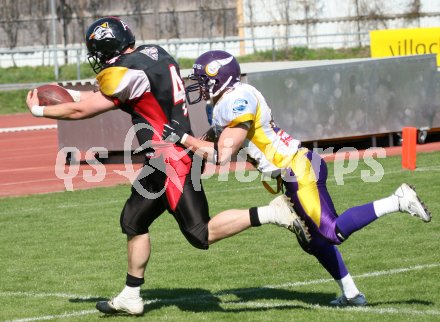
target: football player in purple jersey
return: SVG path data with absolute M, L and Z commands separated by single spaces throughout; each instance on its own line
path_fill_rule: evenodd
M 85 119 L 115 109 L 120 109 L 130 114 L 140 144 L 146 157 L 144 166 L 139 176 L 133 183 L 130 196 L 126 202 L 121 214 L 120 223 L 123 233 L 127 235 L 128 269 L 125 288 L 114 298 L 109 301 L 101 301 L 96 304 L 97 309 L 105 314 L 126 313 L 136 315 L 143 314 L 144 304 L 140 294 L 140 288 L 144 281 L 144 275 L 150 255 L 149 227 L 166 209 L 173 215 L 182 233 L 191 245 L 200 249 L 207 249 L 212 243 L 234 235 L 252 226 L 258 226 L 262 224 L 274 224 L 287 228 L 302 238 L 307 239 L 307 230 L 301 220 L 295 214 L 287 197 L 281 196 L 274 199 L 269 205 L 241 210 L 226 210 L 210 219 L 207 200 L 200 183 L 200 176 L 191 176 L 194 155 L 186 151 L 182 145 L 162 141 L 163 126 L 173 120 L 179 122 L 181 131 L 192 134 L 185 99 L 185 88 L 181 78 L 178 64 L 164 49 L 156 45 L 143 45 L 135 48 L 135 37 L 126 23 L 116 17 L 105 17 L 92 22 L 86 33 L 86 40 L 89 62 L 96 73 L 97 91 L 69 91 L 75 102 L 48 106 L 40 106 L 36 90 L 28 92 L 27 104 L 32 114 L 38 117 L 69 120 Z M 196 172 L 201 173 L 199 168 Z
M 419 199 L 414 189 L 407 184 L 403 184 L 391 195 L 379 200 L 351 208 L 338 215 L 326 187 L 327 169 L 325 161 L 315 152 L 302 147 L 300 142 L 278 127 L 273 120 L 271 110 L 262 94 L 255 87 L 240 82 L 240 67 L 235 57 L 224 51 L 213 50 L 202 54 L 193 64 L 193 74 L 188 77 L 196 82 L 187 87 L 188 99 L 189 103 L 195 103 L 203 99 L 213 104 L 212 131 L 215 138 L 212 142 L 198 139 L 180 129 L 180 123 L 176 120 L 165 126 L 163 133 L 163 139 L 180 143 L 211 162 L 222 164 L 230 159 L 231 155 L 243 148 L 258 170 L 273 177 L 282 179 L 286 196 L 293 202 L 295 211 L 306 223 L 311 234 L 311 242 L 299 239 L 301 245 L 304 250 L 315 257 L 337 282 L 342 291 L 342 295 L 330 303 L 339 306 L 355 305 L 360 306 L 368 304 L 365 297 L 357 288 L 345 265 L 337 246 L 347 239 L 354 232 L 361 229 L 384 215 L 396 212 L 406 212 L 427 222 L 431 221 L 431 215 L 425 206 Z M 191 92 L 199 92 L 195 99 L 191 97 Z

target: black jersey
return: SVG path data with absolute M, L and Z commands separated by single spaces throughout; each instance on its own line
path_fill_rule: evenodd
M 180 71 L 177 63 L 164 49 L 156 45 L 143 45 L 130 53 L 122 55 L 116 58 L 103 70 L 96 77 L 100 91 L 106 96 L 111 98 L 116 105 L 132 116 L 133 124 L 147 124 L 147 128 L 137 131 L 138 140 L 141 145 L 151 141 L 160 141 L 163 129 L 163 125 L 172 119 L 177 120 L 185 131 L 189 133 L 191 128 L 185 101 L 185 91 L 184 84 L 180 76 Z

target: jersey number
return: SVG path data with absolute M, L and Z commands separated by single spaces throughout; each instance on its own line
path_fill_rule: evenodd
M 185 90 L 183 82 L 178 73 L 175 66 L 173 65 L 169 65 L 170 73 L 172 81 L 173 91 L 174 105 L 184 102 L 185 98 Z

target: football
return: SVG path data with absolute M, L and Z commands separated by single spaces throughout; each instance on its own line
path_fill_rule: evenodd
M 72 97 L 67 90 L 62 87 L 55 85 L 47 84 L 49 85 L 43 85 L 36 88 L 38 91 L 37 95 L 39 99 L 39 104 L 44 106 L 49 105 L 55 105 L 68 102 L 74 102 Z

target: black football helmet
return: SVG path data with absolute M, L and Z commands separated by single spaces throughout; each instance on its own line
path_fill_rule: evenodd
M 135 37 L 127 24 L 117 17 L 108 16 L 97 20 L 90 25 L 86 33 L 85 39 L 88 52 L 88 60 L 95 73 L 99 73 L 104 68 L 108 61 L 115 57 L 120 55 L 126 48 L 134 47 L 135 41 Z

